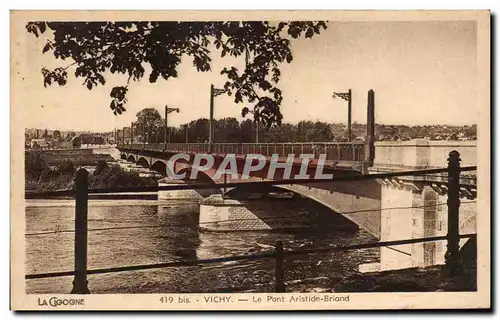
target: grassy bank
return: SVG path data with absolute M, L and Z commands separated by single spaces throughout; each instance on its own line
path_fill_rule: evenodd
M 31 153 L 26 157 L 25 166 L 25 189 L 37 191 L 50 191 L 60 189 L 70 189 L 74 187 L 74 179 L 77 168 L 72 161 L 68 160 L 57 166 L 49 166 L 42 153 Z M 108 165 L 105 161 L 99 160 L 96 165 L 94 172 L 88 175 L 89 188 L 116 188 L 146 186 L 157 186 L 156 178 L 140 177 L 138 173 L 125 171 L 117 165 Z

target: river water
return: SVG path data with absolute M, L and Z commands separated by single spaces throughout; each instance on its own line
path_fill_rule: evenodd
M 195 203 L 136 200 L 91 200 L 89 204 L 88 268 L 90 269 L 208 258 L 249 254 L 272 250 L 276 240 L 283 240 L 285 250 L 318 248 L 366 242 L 375 240 L 371 235 L 363 231 L 318 230 L 292 231 L 214 233 L 198 231 L 199 204 Z M 273 292 L 273 259 L 262 260 L 219 263 L 193 267 L 171 268 L 103 274 L 89 276 L 89 289 L 94 293 L 112 293 L 255 292 Z M 73 270 L 74 200 L 27 200 L 26 215 L 26 265 L 28 274 Z M 285 276 L 287 283 L 287 291 L 302 291 L 332 288 L 338 281 L 356 273 L 359 264 L 377 262 L 379 258 L 378 249 L 367 249 L 341 253 L 315 254 L 285 260 Z M 72 286 L 72 276 L 46 279 L 26 280 L 27 293 L 69 293 Z

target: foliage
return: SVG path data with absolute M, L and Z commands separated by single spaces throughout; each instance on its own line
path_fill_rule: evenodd
M 76 135 L 76 133 L 74 132 L 68 132 L 66 136 L 66 141 L 71 141 Z
M 42 152 L 38 151 L 35 151 L 27 153 L 25 164 L 25 189 L 44 190 L 50 190 L 63 189 L 67 188 L 72 184 L 75 172 L 74 164 L 68 160 L 62 163 L 58 166 L 54 168 L 49 167 Z
M 160 137 L 159 133 L 161 132 L 163 134 L 164 127 L 164 122 L 161 116 L 157 109 L 151 108 L 146 108 L 136 113 L 137 120 L 134 124 L 134 136 L 138 137 L 139 135 L 142 137 L 141 141 L 144 141 L 144 138 L 147 137 L 147 142 L 151 143 Z M 161 136 L 162 142 L 163 140 L 163 135 Z
M 75 137 L 73 140 L 73 148 L 80 148 L 82 144 L 82 140 L 81 137 Z
M 291 40 L 302 37 L 311 38 L 327 27 L 324 21 L 300 21 L 278 22 L 256 21 L 170 22 L 150 21 L 120 22 L 47 22 L 37 21 L 26 24 L 27 31 L 38 37 L 42 34 L 48 35 L 47 41 L 41 52 L 52 52 L 56 59 L 71 60 L 70 64 L 53 70 L 42 69 L 45 86 L 57 83 L 62 86 L 67 83 L 68 67 L 75 66 L 74 76 L 84 78 L 83 84 L 90 90 L 96 86 L 106 84 L 105 72 L 122 74 L 128 77 L 126 85 L 112 88 L 110 95 L 112 99 L 110 107 L 116 115 L 125 111 L 126 97 L 130 80 L 138 81 L 146 76 L 144 66 L 148 64 L 152 71 L 148 74 L 149 82 L 155 83 L 159 77 L 167 80 L 178 76 L 178 68 L 182 57 L 190 57 L 195 68 L 201 72 L 211 71 L 212 54 L 217 53 L 221 56 L 244 57 L 245 66 L 242 71 L 234 67 L 221 69 L 220 73 L 228 78 L 221 91 L 235 98 L 233 102 L 253 105 L 254 118 L 269 127 L 276 124 L 281 124 L 282 116 L 280 109 L 282 98 L 282 92 L 277 86 L 281 76 L 280 64 L 292 62 Z M 242 111 L 243 116 L 250 111 L 246 105 Z
M 106 161 L 102 160 L 98 160 L 97 163 L 94 173 L 94 175 L 99 175 L 103 172 L 108 168 L 108 165 Z
M 331 125 L 323 122 L 302 121 L 297 125 L 286 123 L 279 126 L 267 128 L 262 125 L 259 126 L 259 142 L 296 142 L 319 141 L 334 141 L 334 136 L 331 129 Z M 247 119 L 241 122 L 232 117 L 214 120 L 214 138 L 216 142 L 235 142 L 242 143 L 255 142 L 256 138 L 257 123 Z M 188 142 L 204 142 L 208 141 L 208 119 L 199 119 L 183 125 L 179 128 L 172 128 L 171 142 L 186 142 L 186 125 L 188 133 Z
M 330 126 L 326 123 L 320 122 L 302 121 L 298 123 L 296 136 L 297 138 L 297 142 L 322 141 L 333 141 L 333 135 Z
M 118 188 L 129 187 L 152 186 L 156 186 L 157 184 L 156 180 L 153 178 L 140 177 L 137 172 L 127 172 L 122 169 L 116 165 L 103 167 L 103 165 L 98 163 L 96 169 L 92 175 L 89 175 L 89 188 Z
M 65 160 L 61 165 L 59 165 L 57 170 L 62 174 L 65 174 L 74 175 L 76 170 L 74 165 L 72 161 L 69 160 Z
M 27 154 L 25 166 L 26 172 L 26 179 L 25 188 L 28 190 L 36 190 L 41 191 L 74 188 L 74 179 L 76 171 L 74 164 L 69 159 L 55 168 L 50 168 L 46 163 L 41 152 L 31 152 Z M 113 188 L 143 186 L 155 186 L 157 183 L 154 178 L 139 177 L 138 173 L 132 172 L 125 172 L 118 166 L 109 166 L 104 160 L 99 160 L 93 173 L 89 175 L 89 188 Z
M 42 151 L 32 151 L 26 153 L 25 160 L 25 169 L 26 179 L 33 179 L 38 180 L 44 171 L 48 170 L 49 168 L 43 155 Z
M 53 138 L 59 140 L 61 139 L 61 132 L 58 130 L 54 130 L 53 133 Z

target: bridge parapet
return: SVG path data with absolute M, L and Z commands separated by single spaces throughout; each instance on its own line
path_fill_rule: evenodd
M 286 157 L 290 154 L 294 154 L 297 158 L 302 154 L 314 154 L 314 158 L 319 158 L 319 154 L 326 154 L 326 159 L 334 161 L 346 161 L 363 163 L 365 156 L 364 142 L 314 142 L 310 143 L 216 143 L 212 144 L 212 154 L 235 154 L 239 155 L 254 154 L 260 154 L 266 156 L 271 156 L 276 154 L 282 157 Z M 145 144 L 119 145 L 118 149 L 126 149 L 134 151 L 166 152 L 173 153 L 185 152 L 188 153 L 207 153 L 209 149 L 209 143 L 168 143 L 165 150 L 164 144 Z
M 375 143 L 375 157 L 373 167 L 383 169 L 399 168 L 401 170 L 411 170 L 447 167 L 447 163 L 448 153 L 452 150 L 457 150 L 460 154 L 462 166 L 474 166 L 477 162 L 477 154 L 476 141 L 432 141 L 424 139 L 418 139 L 409 141 L 381 141 Z
M 418 140 L 391 142 L 384 141 L 375 143 L 376 150 L 374 164 L 369 170 L 371 173 L 390 172 L 405 170 L 415 170 L 447 167 L 447 159 L 450 151 L 457 150 L 460 154 L 461 162 L 461 166 L 475 166 L 477 157 L 476 141 L 431 141 L 423 139 L 416 139 Z M 394 178 L 390 180 L 397 181 L 407 181 L 422 182 L 428 184 L 434 183 L 438 185 L 443 184 L 447 182 L 447 173 L 422 176 Z M 462 172 L 459 180 L 461 184 L 469 186 L 477 186 L 477 178 L 476 171 Z
M 387 178 L 382 180 L 377 180 L 381 185 L 381 240 L 385 241 L 395 239 L 416 238 L 423 236 L 436 236 L 445 235 L 447 231 L 448 215 L 447 199 L 448 183 L 448 173 L 419 176 L 411 176 Z M 450 151 L 455 150 L 460 153 L 461 166 L 476 166 L 476 141 L 432 141 L 420 139 L 410 141 L 396 142 L 376 142 L 374 165 L 368 169 L 370 173 L 412 170 L 419 170 L 448 167 L 447 161 Z M 444 255 L 446 248 L 442 242 L 432 244 L 416 244 L 399 246 L 397 251 L 390 248 L 381 248 L 380 270 L 397 269 L 405 267 L 426 266 L 444 263 Z M 459 196 L 466 199 L 461 200 L 459 219 L 460 233 L 474 232 L 476 228 L 476 220 L 477 208 L 474 200 L 477 196 L 475 170 L 460 173 L 460 183 Z M 406 211 L 400 208 L 411 208 Z

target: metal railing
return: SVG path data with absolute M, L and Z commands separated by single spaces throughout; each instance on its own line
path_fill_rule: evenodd
M 318 158 L 320 154 L 326 154 L 326 159 L 336 161 L 346 161 L 361 162 L 365 160 L 365 142 L 325 142 L 291 143 L 215 143 L 211 144 L 211 153 L 216 154 L 260 154 L 266 156 L 278 155 L 281 157 L 286 157 L 293 153 L 297 158 L 302 154 L 313 154 L 314 158 Z M 206 143 L 168 143 L 165 150 L 165 144 L 144 144 L 118 145 L 118 149 L 139 151 L 162 152 L 209 153 L 210 144 Z
M 315 182 L 319 180 L 270 181 L 239 183 L 185 185 L 172 185 L 168 186 L 101 189 L 88 189 L 88 172 L 83 168 L 78 170 L 75 180 L 75 190 L 62 190 L 50 192 L 37 193 L 43 195 L 57 195 L 64 196 L 75 195 L 75 261 L 75 270 L 25 275 L 25 279 L 35 279 L 68 276 L 74 276 L 72 293 L 81 294 L 89 293 L 87 275 L 94 274 L 142 270 L 160 268 L 189 266 L 229 261 L 252 260 L 270 258 L 275 258 L 274 277 L 276 292 L 285 292 L 285 272 L 284 259 L 293 256 L 324 252 L 337 252 L 370 248 L 386 247 L 407 244 L 447 240 L 447 251 L 445 257 L 447 267 L 452 275 L 460 272 L 459 245 L 459 239 L 474 237 L 475 234 L 459 234 L 460 182 L 460 172 L 478 170 L 475 166 L 461 168 L 459 154 L 456 150 L 449 153 L 448 168 L 409 171 L 367 175 L 339 177 L 329 182 L 366 180 L 402 176 L 416 176 L 434 173 L 446 172 L 448 176 L 447 188 L 448 222 L 447 235 L 443 236 L 408 239 L 380 242 L 364 243 L 347 246 L 321 248 L 317 249 L 284 251 L 282 242 L 277 240 L 274 251 L 242 256 L 222 257 L 201 260 L 179 261 L 88 270 L 87 265 L 88 209 L 88 199 L 89 193 L 133 192 L 139 191 L 199 189 L 206 188 L 225 188 L 245 184 L 286 184 Z

